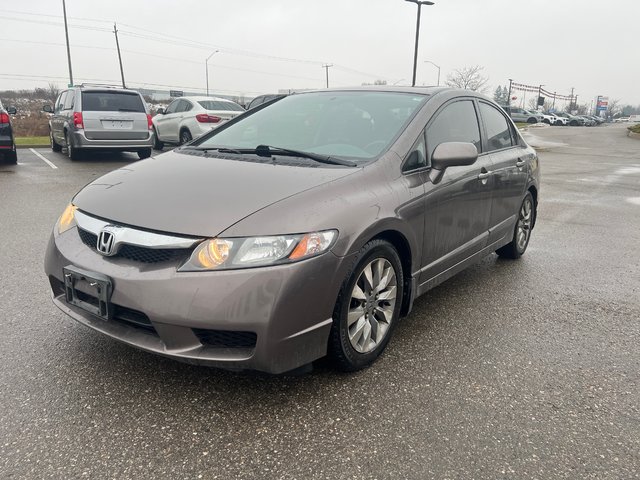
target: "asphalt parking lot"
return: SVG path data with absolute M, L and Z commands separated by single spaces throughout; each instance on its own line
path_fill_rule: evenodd
M 371 368 L 354 374 L 338 374 L 321 361 L 309 375 L 277 377 L 234 373 L 182 364 L 123 346 L 76 323 L 52 306 L 42 260 L 51 227 L 75 191 L 101 174 L 137 160 L 136 155 L 96 155 L 77 163 L 47 149 L 19 150 L 19 165 L 0 168 L 0 479 L 11 478 L 398 479 L 402 478 L 629 479 L 640 476 L 640 141 L 626 137 L 624 125 L 598 127 L 549 127 L 532 129 L 531 141 L 543 146 L 539 154 L 542 168 L 541 205 L 529 249 L 520 262 L 504 261 L 492 255 L 418 299 L 411 315 L 402 321 L 385 354 Z

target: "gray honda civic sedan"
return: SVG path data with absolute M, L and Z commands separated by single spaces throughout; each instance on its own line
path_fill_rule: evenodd
M 115 170 L 87 185 L 76 194 L 55 225 L 46 253 L 45 266 L 56 306 L 87 327 L 138 348 L 188 362 L 232 369 L 250 369 L 281 374 L 328 355 L 338 369 L 353 371 L 369 365 L 383 352 L 400 318 L 409 314 L 415 298 L 490 253 L 517 260 L 525 251 L 535 222 L 539 188 L 539 160 L 502 109 L 485 97 L 472 92 L 442 88 L 398 88 L 378 87 L 301 92 L 248 111 L 225 125 L 173 151 Z

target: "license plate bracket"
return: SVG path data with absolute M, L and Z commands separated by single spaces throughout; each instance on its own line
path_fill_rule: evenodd
M 66 301 L 70 304 L 76 306 L 105 320 L 111 319 L 113 314 L 113 309 L 110 299 L 113 289 L 113 283 L 109 277 L 100 273 L 87 271 L 77 267 L 69 265 L 63 268 Z

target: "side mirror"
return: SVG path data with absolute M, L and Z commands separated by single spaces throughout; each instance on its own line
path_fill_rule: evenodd
M 475 144 L 464 142 L 446 142 L 437 146 L 432 155 L 430 177 L 432 183 L 436 184 L 441 180 L 446 168 L 456 166 L 465 166 L 474 164 L 478 157 L 478 152 Z
M 164 115 L 165 113 L 165 109 L 161 108 L 160 108 L 156 111 L 156 115 Z
M 42 110 L 47 113 L 53 113 L 53 109 L 51 105 L 44 105 Z
M 7 108 L 7 113 L 11 115 L 15 115 L 17 112 L 17 111 L 16 107 L 12 106 L 8 107 Z

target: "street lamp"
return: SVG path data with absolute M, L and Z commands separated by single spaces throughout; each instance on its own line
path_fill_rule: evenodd
M 426 0 L 404 0 L 408 2 L 414 3 L 418 6 L 417 15 L 416 31 L 415 48 L 414 54 L 413 75 L 412 86 L 416 87 L 415 86 L 416 80 L 417 62 L 419 39 L 420 22 L 421 14 L 421 8 L 424 4 L 430 6 L 435 4 L 434 2 Z
M 220 51 L 218 50 L 216 50 L 210 54 L 206 59 L 205 61 L 206 73 L 206 93 L 208 97 L 209 95 L 209 83 L 208 66 L 208 62 L 210 58 L 214 55 Z
M 428 63 L 434 66 L 438 69 L 438 77 L 437 86 L 439 86 L 440 81 L 440 77 L 441 67 L 437 65 L 433 62 L 428 60 L 425 60 L 424 63 Z

